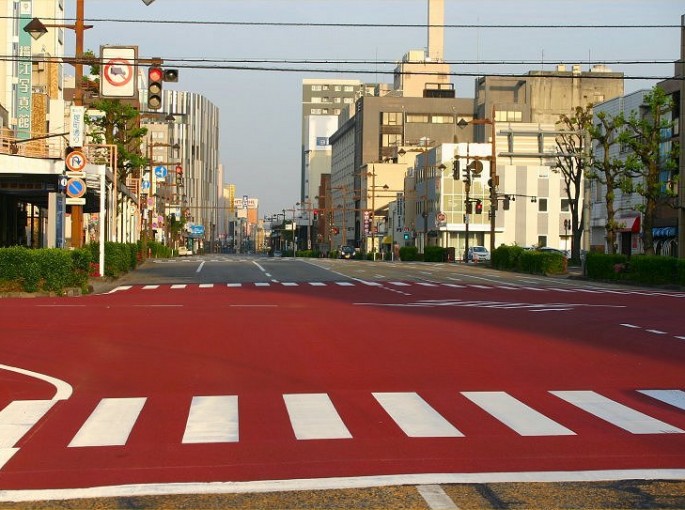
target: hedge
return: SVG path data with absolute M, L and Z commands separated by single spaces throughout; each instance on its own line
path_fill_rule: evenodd
M 504 270 L 510 270 L 532 274 L 562 274 L 567 272 L 567 260 L 562 254 L 551 252 L 547 252 L 532 250 L 526 250 L 519 246 L 512 246 L 502 245 L 496 248 L 491 257 L 491 264 L 493 268 Z
M 421 260 L 417 247 L 413 246 L 406 246 L 400 248 L 400 259 L 403 261 L 414 261 Z
M 671 257 L 659 256 L 636 255 L 629 258 L 625 255 L 617 254 L 588 253 L 586 261 L 586 273 L 589 278 L 597 280 L 619 280 L 651 285 L 660 285 L 673 284 L 685 287 L 685 260 Z
M 43 291 L 61 294 L 67 287 L 78 287 L 84 289 L 88 278 L 88 271 L 91 259 L 88 249 L 82 249 L 69 251 L 60 249 L 46 249 L 34 250 L 23 247 L 0 248 L 0 281 L 18 283 L 24 291 L 29 292 Z

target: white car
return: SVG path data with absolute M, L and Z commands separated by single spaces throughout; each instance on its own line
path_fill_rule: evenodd
M 467 255 L 467 261 L 479 262 L 483 262 L 490 261 L 491 257 L 490 252 L 483 246 L 474 246 L 469 248 Z

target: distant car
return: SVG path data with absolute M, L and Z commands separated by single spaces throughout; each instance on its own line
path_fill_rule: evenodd
M 567 258 L 569 258 L 569 256 L 568 252 L 561 250 L 549 247 L 540 247 L 542 248 L 538 248 L 538 251 L 550 253 L 556 253 L 561 255 Z
M 282 257 L 282 252 L 280 250 L 276 250 L 273 252 L 273 256 L 276 257 Z
M 479 262 L 483 262 L 490 261 L 491 256 L 489 251 L 483 246 L 474 246 L 469 248 L 467 255 L 467 261 Z
M 178 255 L 181 256 L 189 256 L 193 254 L 191 249 L 190 251 L 186 246 L 180 246 L 178 250 Z
M 344 259 L 351 259 L 354 257 L 355 251 L 354 247 L 346 245 L 344 245 L 340 247 L 339 254 L 339 258 Z

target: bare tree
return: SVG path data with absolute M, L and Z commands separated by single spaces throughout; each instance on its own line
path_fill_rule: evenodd
M 583 233 L 584 218 L 585 212 L 581 202 L 584 174 L 589 166 L 592 154 L 592 148 L 587 139 L 587 133 L 592 124 L 592 105 L 588 104 L 585 108 L 579 106 L 575 108 L 573 116 L 561 115 L 557 124 L 562 132 L 556 137 L 557 153 L 554 164 L 552 166 L 553 171 L 561 173 L 565 184 L 565 190 L 569 203 L 571 215 L 571 231 L 572 235 L 571 256 L 572 260 L 580 260 L 581 237 Z
M 626 192 L 630 192 L 632 188 L 631 175 L 626 169 L 624 160 L 617 156 L 612 155 L 612 148 L 619 143 L 619 134 L 625 122 L 622 113 L 615 117 L 610 117 L 603 111 L 595 115 L 596 122 L 588 128 L 589 137 L 596 147 L 601 148 L 601 159 L 596 158 L 598 150 L 594 152 L 590 166 L 587 170 L 586 177 L 602 184 L 606 190 L 604 198 L 607 214 L 605 227 L 606 231 L 606 239 L 609 253 L 613 254 L 617 253 L 617 233 L 620 225 L 616 220 L 616 212 L 614 203 L 616 190 L 620 189 Z

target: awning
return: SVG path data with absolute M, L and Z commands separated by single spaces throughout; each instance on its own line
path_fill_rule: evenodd
M 382 244 L 393 244 L 393 240 L 391 236 L 385 236 L 382 240 Z
M 677 227 L 671 227 L 656 227 L 652 229 L 654 239 L 655 238 L 664 238 L 675 237 L 678 235 L 678 231 Z
M 616 220 L 618 224 L 618 231 L 623 232 L 640 233 L 641 219 L 640 215 L 635 216 L 619 217 Z

